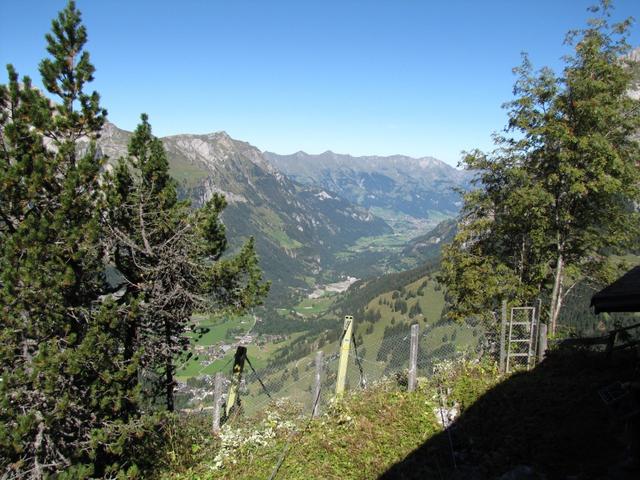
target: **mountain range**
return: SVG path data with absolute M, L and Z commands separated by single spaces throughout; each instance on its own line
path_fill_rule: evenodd
M 168 156 L 171 173 L 178 182 L 181 196 L 189 198 L 194 206 L 200 206 L 215 192 L 224 194 L 229 204 L 222 215 L 232 248 L 237 247 L 249 236 L 254 236 L 262 267 L 268 279 L 272 281 L 272 301 L 281 301 L 295 289 L 312 287 L 330 263 L 335 253 L 362 237 L 387 234 L 392 231 L 388 224 L 365 209 L 354 205 L 343 198 L 312 186 L 306 186 L 293 181 L 279 172 L 266 160 L 258 149 L 245 142 L 234 140 L 223 132 L 202 135 L 178 135 L 161 138 Z M 113 161 L 125 155 L 131 133 L 110 124 L 105 125 L 98 144 L 101 151 Z
M 272 283 L 271 304 L 281 303 L 301 289 L 312 289 L 318 282 L 334 280 L 346 271 L 334 270 L 337 254 L 364 237 L 375 237 L 394 234 L 393 230 L 387 222 L 373 213 L 375 207 L 392 216 L 396 212 L 424 218 L 434 213 L 449 215 L 456 213 L 459 199 L 450 187 L 466 186 L 467 175 L 433 158 L 413 159 L 409 157 L 352 157 L 329 152 L 315 156 L 302 153 L 286 156 L 263 152 L 246 142 L 233 139 L 224 132 L 199 135 L 188 134 L 168 136 L 161 139 L 167 153 L 171 173 L 178 182 L 181 197 L 190 199 L 195 207 L 201 206 L 214 192 L 225 194 L 228 204 L 223 216 L 232 248 L 237 248 L 248 236 L 254 236 L 265 275 Z M 125 155 L 131 133 L 107 122 L 97 146 L 112 161 Z
M 433 157 L 414 158 L 402 155 L 384 156 L 353 156 L 327 151 L 321 154 L 313 155 L 300 151 L 290 155 L 280 155 L 266 151 L 263 155 L 280 171 L 302 184 L 318 186 L 334 192 L 354 203 L 368 209 L 372 209 L 383 216 L 402 214 L 417 218 L 426 219 L 436 213 L 442 215 L 455 215 L 460 208 L 460 197 L 455 188 L 466 188 L 471 178 L 469 172 L 456 169 Z

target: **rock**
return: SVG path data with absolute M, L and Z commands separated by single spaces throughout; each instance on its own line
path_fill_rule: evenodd
M 436 419 L 437 423 L 444 428 L 449 428 L 455 421 L 459 415 L 460 411 L 459 406 L 456 404 L 449 408 L 445 407 L 436 407 L 433 409 Z
M 546 476 L 535 471 L 532 467 L 524 465 L 519 465 L 499 477 L 498 476 L 498 480 L 546 480 Z

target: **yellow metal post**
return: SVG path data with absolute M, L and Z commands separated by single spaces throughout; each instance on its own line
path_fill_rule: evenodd
M 348 363 L 349 352 L 351 341 L 353 325 L 353 317 L 348 315 L 344 319 L 344 325 L 341 344 L 340 347 L 340 353 L 336 387 L 336 396 L 340 396 L 344 393 Z
M 238 346 L 235 354 L 231 385 L 229 390 L 225 412 L 227 418 L 229 416 L 232 410 L 232 409 L 237 407 L 240 403 L 238 393 L 244 367 L 246 356 L 247 348 L 243 346 Z

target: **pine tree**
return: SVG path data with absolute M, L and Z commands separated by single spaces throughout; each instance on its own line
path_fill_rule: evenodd
M 85 94 L 85 86 L 93 80 L 94 68 L 84 47 L 88 36 L 72 0 L 52 23 L 52 32 L 46 36 L 49 57 L 39 64 L 43 84 L 54 100 L 50 100 L 8 66 L 9 83 L 0 87 L 0 466 L 3 478 L 42 478 L 63 473 L 69 478 L 133 475 L 137 470 L 131 446 L 139 447 L 147 425 L 156 417 L 142 417 L 142 387 L 152 375 L 162 373 L 156 384 L 162 388 L 168 410 L 173 409 L 175 363 L 188 344 L 186 335 L 193 310 L 210 311 L 231 310 L 239 312 L 259 302 L 268 289 L 258 268 L 253 238 L 235 255 L 222 257 L 227 245 L 220 214 L 225 206 L 224 197 L 215 196 L 197 212 L 178 199 L 162 143 L 152 135 L 148 120 L 144 116 L 130 143 L 128 160 L 119 162 L 112 174 L 95 146 L 106 117 L 98 93 Z M 107 283 L 106 271 L 116 272 Z
M 41 478 L 64 469 L 71 476 L 101 475 L 122 448 L 124 440 L 114 431 L 129 420 L 136 398 L 134 357 L 128 362 L 123 358 L 120 340 L 122 317 L 113 302 L 101 296 L 104 290 L 99 210 L 101 198 L 99 180 L 102 162 L 97 159 L 95 143 L 106 114 L 100 106 L 98 93 L 84 94 L 85 84 L 91 81 L 94 70 L 84 49 L 86 32 L 73 2 L 69 3 L 52 23 L 52 33 L 47 36 L 47 49 L 52 57 L 41 62 L 40 69 L 45 89 L 59 101 L 54 104 L 33 88 L 27 76 L 19 83 L 17 73 L 9 66 L 9 84 L 0 88 L 0 260 L 0 364 L 2 379 L 0 383 L 0 466 L 7 477 Z M 84 148 L 77 147 L 79 139 L 84 139 Z
M 597 278 L 607 272 L 607 253 L 629 246 L 637 234 L 639 223 L 634 207 L 639 198 L 639 175 L 637 165 L 640 149 L 635 135 L 640 127 L 640 102 L 628 94 L 633 80 L 633 65 L 623 57 L 629 48 L 625 40 L 631 21 L 609 25 L 610 2 L 604 0 L 599 7 L 592 10 L 600 15 L 590 21 L 588 28 L 569 33 L 567 40 L 576 47 L 574 55 L 567 58 L 562 77 L 558 77 L 548 68 L 535 73 L 527 57 L 515 72 L 519 75 L 514 90 L 517 99 L 507 104 L 510 121 L 504 135 L 495 136 L 498 147 L 493 153 L 472 152 L 465 159 L 466 167 L 480 172 L 477 179 L 478 189 L 466 195 L 459 231 L 452 245 L 445 249 L 441 279 L 446 283 L 454 304 L 449 316 L 460 318 L 475 315 L 491 319 L 490 311 L 504 298 L 521 303 L 528 302 L 541 293 L 550 297 L 548 321 L 553 332 L 566 295 L 581 278 Z
M 227 247 L 224 227 L 219 218 L 227 202 L 217 193 L 199 210 L 190 209 L 188 202 L 177 200 L 176 182 L 169 176 L 169 166 L 162 142 L 153 136 L 147 115 L 143 116 L 130 142 L 128 159 L 121 159 L 108 181 L 109 215 L 105 224 L 111 233 L 113 264 L 124 278 L 122 284 L 126 289 L 125 301 L 137 305 L 139 312 L 130 322 L 126 341 L 127 351 L 143 350 L 142 365 L 147 378 L 160 373 L 151 383 L 157 388 L 150 393 L 154 396 L 163 395 L 167 410 L 173 410 L 176 360 L 188 348 L 192 314 L 196 312 L 218 312 L 226 308 L 238 312 L 258 303 L 267 292 L 268 284 L 263 283 L 252 238 L 237 255 L 221 259 Z

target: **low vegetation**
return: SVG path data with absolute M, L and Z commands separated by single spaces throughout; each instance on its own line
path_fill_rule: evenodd
M 221 435 L 211 450 L 191 456 L 195 464 L 177 473 L 175 468 L 163 475 L 163 479 L 269 478 L 284 450 L 288 452 L 278 472 L 278 478 L 297 479 L 321 478 L 334 479 L 364 479 L 375 478 L 442 429 L 437 419 L 439 401 L 435 382 L 423 382 L 418 391 L 413 393 L 403 392 L 395 381 L 387 380 L 365 391 L 351 394 L 329 406 L 321 417 L 309 421 L 307 413 L 299 411 L 294 405 L 282 402 L 252 419 L 242 419 L 223 428 Z M 466 372 L 477 372 L 473 377 L 467 377 L 466 384 L 458 386 L 463 377 L 452 373 L 448 379 L 450 387 L 467 403 L 470 388 L 475 389 L 473 394 L 484 392 L 493 380 L 492 370 L 480 365 L 467 365 Z M 470 387 L 468 383 L 471 378 L 479 380 Z M 447 401 L 458 402 L 453 396 Z
M 634 356 L 621 355 L 610 364 L 601 353 L 569 350 L 552 352 L 547 360 L 531 371 L 501 377 L 493 364 L 459 360 L 440 363 L 430 379 L 420 379 L 417 391 L 409 394 L 393 379 L 388 379 L 363 391 L 353 393 L 327 407 L 319 418 L 313 420 L 297 406 L 282 400 L 254 417 L 237 419 L 223 427 L 220 437 L 211 437 L 201 417 L 189 417 L 188 435 L 182 435 L 157 475 L 163 479 L 230 479 L 269 478 L 285 452 L 276 478 L 297 479 L 322 478 L 335 479 L 494 478 L 522 466 L 547 478 L 629 478 L 620 465 L 629 440 L 625 432 L 625 421 L 601 400 L 598 392 L 618 381 L 626 381 L 633 376 Z M 448 433 L 442 427 L 442 416 L 458 415 Z

